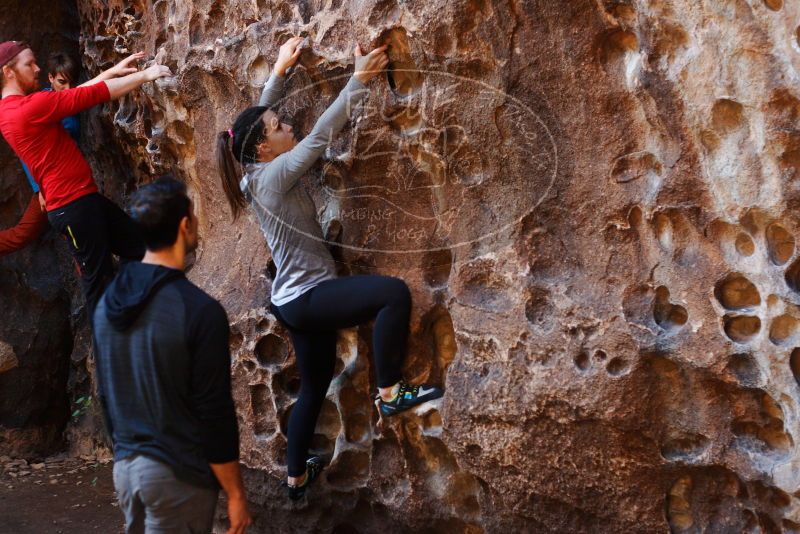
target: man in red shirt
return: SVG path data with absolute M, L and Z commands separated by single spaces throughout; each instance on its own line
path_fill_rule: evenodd
M 44 206 L 44 201 L 40 194 L 38 187 L 23 162 L 23 168 L 34 192 L 28 206 L 19 222 L 14 226 L 0 231 L 0 257 L 16 252 L 37 239 L 48 228 L 47 213 Z M 57 53 L 52 55 L 48 61 L 49 70 L 48 75 L 51 85 L 51 89 L 44 89 L 59 91 L 72 88 L 77 80 L 78 76 L 78 67 L 71 57 L 63 53 Z M 137 53 L 129 56 L 119 63 L 103 72 L 95 78 L 80 85 L 81 86 L 91 85 L 100 81 L 126 75 L 139 70 L 128 65 L 144 57 L 142 53 Z M 72 138 L 78 141 L 80 134 L 80 125 L 77 115 L 63 119 L 62 123 Z
M 24 43 L 8 41 L 0 44 L 0 85 L 2 92 L 0 103 L 0 131 L 19 158 L 26 162 L 45 200 L 48 219 L 51 225 L 66 237 L 81 272 L 81 283 L 90 317 L 103 291 L 113 276 L 112 254 L 128 259 L 140 259 L 146 249 L 136 226 L 120 208 L 99 193 L 88 164 L 75 143 L 61 123 L 62 119 L 102 103 L 122 97 L 147 82 L 172 75 L 168 67 L 157 65 L 122 77 L 59 92 L 38 92 L 39 68 L 32 50 Z

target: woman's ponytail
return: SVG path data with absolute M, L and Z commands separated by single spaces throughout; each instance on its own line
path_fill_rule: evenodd
M 234 161 L 231 131 L 224 131 L 218 134 L 216 152 L 217 165 L 223 190 L 229 203 L 234 221 L 237 219 L 246 205 L 246 200 L 239 186 L 240 178 L 240 174 Z
M 218 134 L 216 152 L 217 165 L 223 189 L 231 209 L 234 221 L 236 220 L 246 206 L 246 199 L 239 186 L 241 176 L 234 159 L 243 165 L 257 162 L 257 145 L 261 143 L 265 137 L 264 127 L 262 117 L 267 108 L 263 106 L 254 106 L 247 109 L 238 116 L 231 130 L 224 131 Z

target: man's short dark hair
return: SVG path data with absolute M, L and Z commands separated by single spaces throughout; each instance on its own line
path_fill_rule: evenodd
M 187 195 L 186 185 L 170 176 L 162 176 L 153 182 L 140 188 L 133 196 L 129 210 L 132 218 L 139 228 L 148 250 L 156 251 L 173 245 L 177 238 L 180 223 L 183 218 L 190 216 L 190 208 L 191 202 Z
M 53 54 L 48 58 L 47 67 L 48 74 L 54 76 L 60 74 L 65 77 L 72 86 L 75 86 L 77 82 L 79 74 L 79 68 L 77 62 L 70 56 L 68 54 L 59 52 Z

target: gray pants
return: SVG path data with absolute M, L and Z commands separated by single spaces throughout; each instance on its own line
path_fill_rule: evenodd
M 115 463 L 113 470 L 114 483 L 120 507 L 125 516 L 127 534 L 211 534 L 218 491 L 189 484 L 175 478 L 172 469 L 165 464 L 144 456 L 135 456 Z

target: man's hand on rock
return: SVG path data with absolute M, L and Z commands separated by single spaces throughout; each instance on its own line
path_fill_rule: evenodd
M 355 51 L 355 68 L 354 77 L 365 84 L 385 69 L 389 62 L 388 56 L 385 51 L 389 45 L 384 45 L 373 50 L 365 56 L 362 53 L 361 47 L 357 43 Z
M 274 68 L 276 75 L 283 76 L 289 68 L 295 64 L 301 53 L 303 48 L 301 45 L 306 38 L 300 36 L 291 38 L 280 47 L 278 56 Z
M 172 76 L 172 73 L 169 67 L 162 65 L 155 64 L 149 67 L 143 71 L 146 81 L 154 81 L 160 78 Z
M 111 77 L 121 77 L 138 71 L 138 67 L 134 63 L 146 57 L 143 52 L 137 52 L 127 57 L 109 69 L 108 68 L 107 74 Z M 135 65 L 131 66 L 132 63 Z

